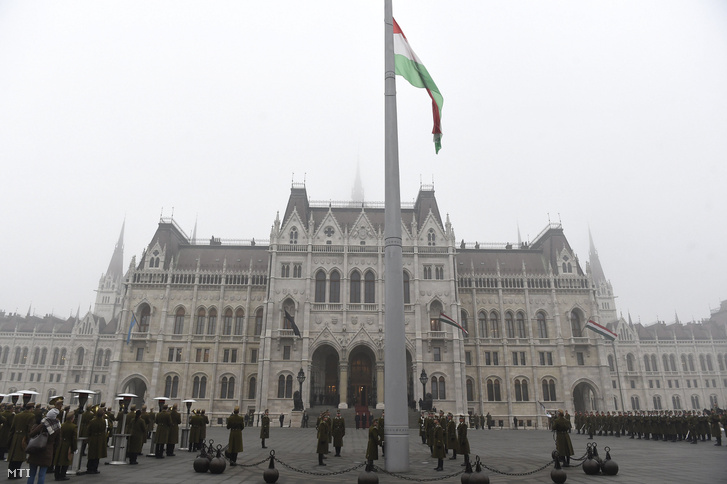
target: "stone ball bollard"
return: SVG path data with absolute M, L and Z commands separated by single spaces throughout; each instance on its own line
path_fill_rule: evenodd
M 268 468 L 264 471 L 263 476 L 264 481 L 269 484 L 272 484 L 278 481 L 279 475 L 279 471 L 276 469 L 274 464 L 275 460 L 274 456 L 276 451 L 272 450 L 270 452 L 270 462 Z
M 566 472 L 561 468 L 559 455 L 557 451 L 552 451 L 552 457 L 554 461 L 555 468 L 551 472 L 551 480 L 556 484 L 562 484 L 566 481 L 567 477 Z
M 368 463 L 365 467 L 364 471 L 361 472 L 358 477 L 358 484 L 378 484 L 379 480 L 378 476 L 372 470 Z
M 611 459 L 610 452 L 610 448 L 605 446 L 606 454 L 606 458 L 601 465 L 602 471 L 604 475 L 614 476 L 618 474 L 619 467 L 617 463 Z
M 468 460 L 466 464 L 464 473 L 461 476 L 461 484 L 469 484 L 471 475 L 472 475 L 473 471 L 470 461 Z
M 484 472 L 482 469 L 481 462 L 479 456 L 476 456 L 476 462 L 475 471 L 469 476 L 468 484 L 489 484 L 490 481 L 488 476 Z

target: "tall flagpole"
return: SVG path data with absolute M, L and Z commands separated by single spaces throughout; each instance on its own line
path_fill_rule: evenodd
M 392 0 L 385 0 L 385 232 L 385 271 L 384 275 L 385 289 L 385 330 L 384 357 L 385 365 L 384 380 L 385 426 L 384 433 L 386 470 L 390 472 L 404 472 L 409 470 L 409 436 L 407 408 L 406 352 L 404 322 L 404 310 L 401 214 L 397 122 Z

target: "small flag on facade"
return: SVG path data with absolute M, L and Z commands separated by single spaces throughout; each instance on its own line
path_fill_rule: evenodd
M 468 331 L 454 320 L 448 316 L 443 313 L 440 313 L 439 320 L 439 321 L 450 325 L 455 327 L 459 329 L 467 336 L 469 335 Z
M 614 341 L 617 337 L 617 334 L 613 332 L 605 327 L 597 323 L 592 320 L 589 320 L 586 325 L 586 329 L 587 328 L 603 336 L 610 341 Z
M 302 338 L 301 334 L 292 316 L 284 309 L 284 313 L 285 313 L 284 319 L 290 323 L 294 332 L 295 335 L 298 336 Z
M 441 140 L 442 136 L 441 125 L 441 119 L 443 103 L 443 98 L 437 87 L 426 68 L 418 57 L 411 48 L 406 37 L 394 19 L 393 25 L 395 64 L 396 74 L 405 78 L 409 83 L 418 88 L 425 88 L 432 101 L 432 107 L 434 124 L 432 133 L 435 146 L 436 154 L 441 148 Z
M 129 328 L 127 338 L 127 346 L 130 342 L 130 339 L 132 330 L 134 326 L 137 322 L 135 316 L 135 315 L 132 311 L 132 317 Z

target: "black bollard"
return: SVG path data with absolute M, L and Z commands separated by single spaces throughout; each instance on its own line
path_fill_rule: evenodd
M 468 483 L 471 484 L 489 484 L 490 481 L 488 476 L 483 472 L 479 456 L 476 456 L 475 460 L 476 462 L 475 472 L 470 475 Z
M 556 484 L 562 484 L 567 480 L 567 475 L 565 471 L 561 468 L 560 461 L 560 457 L 557 450 L 552 452 L 552 457 L 554 461 L 555 468 L 551 472 L 551 477 L 552 481 Z
M 358 479 L 358 484 L 378 484 L 379 480 L 378 476 L 374 472 L 372 467 L 373 465 L 367 463 L 364 470 L 359 474 Z
M 601 467 L 604 475 L 614 476 L 618 474 L 619 467 L 617 463 L 611 459 L 610 452 L 610 448 L 605 446 L 606 454 L 606 458 L 603 462 Z
M 588 475 L 597 475 L 600 471 L 600 466 L 598 462 L 594 458 L 594 447 L 591 443 L 587 443 L 587 460 L 585 460 L 582 466 L 584 472 Z
M 270 452 L 270 461 L 268 469 L 265 470 L 263 476 L 265 483 L 271 484 L 277 482 L 279 475 L 279 471 L 276 469 L 274 464 L 275 460 L 274 456 L 276 451 L 272 450 Z
M 222 445 L 217 445 L 216 456 L 210 461 L 209 466 L 209 471 L 213 474 L 220 474 L 224 472 L 226 468 L 226 461 L 222 455 Z

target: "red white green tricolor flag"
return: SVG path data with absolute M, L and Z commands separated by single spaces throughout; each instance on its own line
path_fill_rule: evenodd
M 591 330 L 603 336 L 608 340 L 613 341 L 617 338 L 617 334 L 613 332 L 607 328 L 597 323 L 592 320 L 589 320 L 586 325 L 586 328 Z
M 466 336 L 469 334 L 467 330 L 450 317 L 445 314 L 440 312 L 439 321 L 443 323 L 448 324 L 457 328 L 461 330 Z
M 421 61 L 411 48 L 404 34 L 394 19 L 393 24 L 394 49 L 396 74 L 403 77 L 412 85 L 419 88 L 425 88 L 427 92 L 432 100 L 432 105 L 434 124 L 432 133 L 437 154 L 441 148 L 441 116 L 443 104 L 443 98 L 427 70 Z

